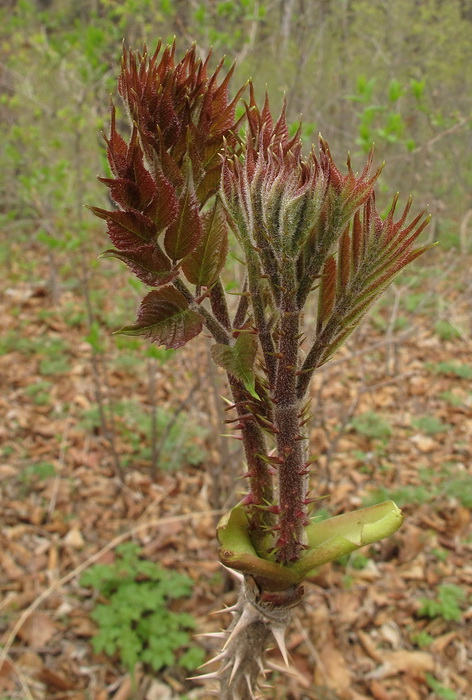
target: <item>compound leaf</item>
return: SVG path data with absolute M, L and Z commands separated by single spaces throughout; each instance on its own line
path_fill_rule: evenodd
M 132 335 L 142 335 L 158 345 L 165 345 L 167 349 L 171 348 L 176 349 L 184 345 L 201 332 L 203 325 L 203 319 L 200 314 L 188 308 L 188 303 L 184 296 L 174 287 L 166 287 L 149 292 L 144 298 L 140 305 L 135 325 L 125 326 L 116 332 L 117 334 Z
M 215 281 L 224 266 L 228 249 L 228 232 L 225 217 L 220 204 L 216 202 L 212 210 L 203 215 L 203 233 L 200 243 L 185 259 L 182 264 L 183 271 L 189 282 L 198 286 L 211 286 Z
M 117 250 L 111 249 L 106 251 L 99 256 L 102 258 L 116 258 L 124 262 L 141 281 L 150 286 L 160 286 L 168 283 L 177 276 L 178 270 L 172 267 L 170 260 L 159 248 L 152 244 L 146 244 L 132 250 Z
M 181 259 L 193 251 L 198 244 L 202 236 L 202 224 L 199 213 L 199 207 L 195 194 L 192 181 L 189 175 L 182 193 L 179 199 L 179 210 L 177 215 L 168 228 L 165 234 L 164 241 L 164 247 L 171 260 L 176 261 Z

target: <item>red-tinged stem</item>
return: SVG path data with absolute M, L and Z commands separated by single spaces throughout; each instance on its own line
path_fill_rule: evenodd
M 205 325 L 215 340 L 219 343 L 227 345 L 230 343 L 231 336 L 227 329 L 223 326 L 217 318 L 201 304 L 199 305 L 190 291 L 180 277 L 174 280 L 173 284 L 183 295 L 189 303 L 189 306 L 196 311 L 203 317 Z
M 281 299 L 279 355 L 274 396 L 274 417 L 277 430 L 276 439 L 278 455 L 283 460 L 279 467 L 279 538 L 276 545 L 278 562 L 285 563 L 296 561 L 299 557 L 303 547 L 306 506 L 306 479 L 304 467 L 306 460 L 306 439 L 303 435 L 301 423 L 303 419 L 300 402 L 297 396 L 297 376 L 300 324 L 300 312 L 296 305 L 296 291 L 295 266 L 288 262 L 283 267 L 284 273 L 282 301 Z
M 274 503 L 273 480 L 270 471 L 270 466 L 260 456 L 268 454 L 263 432 L 254 417 L 248 418 L 248 403 L 253 400 L 248 395 L 242 384 L 230 374 L 228 378 L 237 412 L 242 424 L 241 432 L 249 477 L 249 495 L 248 514 L 251 531 L 251 539 L 256 550 L 260 556 L 267 556 L 272 544 L 270 535 L 270 531 L 275 523 L 274 515 L 265 509 L 256 506 L 265 505 Z
M 220 279 L 218 279 L 211 288 L 209 296 L 212 310 L 216 318 L 226 329 L 231 330 L 231 323 L 224 289 Z

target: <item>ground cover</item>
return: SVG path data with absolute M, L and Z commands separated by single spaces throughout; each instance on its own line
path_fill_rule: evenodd
M 9 276 L 2 285 L 0 304 L 4 331 L 0 345 L 0 442 L 1 545 L 0 552 L 1 627 L 4 661 L 0 671 L 0 698 L 68 700 L 204 698 L 209 695 L 198 682 L 185 680 L 194 666 L 214 649 L 210 639 L 192 640 L 193 632 L 217 631 L 221 621 L 209 613 L 235 601 L 233 587 L 215 558 L 215 525 L 219 511 L 235 502 L 231 474 L 242 472 L 238 442 L 221 439 L 223 379 L 208 366 L 204 337 L 174 358 L 147 351 L 144 345 L 110 335 L 130 310 L 116 307 L 115 289 L 128 283 L 107 261 L 89 282 L 96 325 L 89 326 L 83 296 L 72 265 L 60 267 L 59 296 L 50 294 L 47 260 L 39 243 L 20 256 L 9 248 Z M 319 464 L 312 476 L 316 516 L 335 514 L 393 497 L 407 516 L 403 528 L 392 538 L 320 569 L 306 586 L 306 601 L 296 614 L 288 641 L 293 674 L 288 679 L 275 669 L 268 697 L 284 699 L 399 700 L 466 699 L 472 682 L 472 563 L 472 370 L 470 258 L 436 248 L 426 262 L 403 275 L 338 358 L 319 373 L 313 385 L 312 452 L 319 454 Z M 138 560 L 188 578 L 181 595 L 164 601 L 166 610 L 186 616 L 187 628 L 177 630 L 175 650 L 161 650 L 163 662 L 151 670 L 147 651 L 171 624 L 160 617 L 158 599 L 142 611 L 145 619 L 157 619 L 155 630 L 141 625 L 139 654 L 92 642 L 105 624 L 96 611 L 100 605 L 113 609 L 114 588 L 101 589 L 93 575 L 97 564 L 116 571 L 125 544 L 134 543 Z M 158 580 L 157 568 L 141 567 L 124 598 Z M 131 287 L 124 301 L 133 308 L 138 297 Z M 274 669 L 283 664 L 274 651 Z

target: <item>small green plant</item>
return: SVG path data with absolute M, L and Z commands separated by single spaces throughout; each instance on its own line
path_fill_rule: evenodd
M 454 407 L 459 407 L 463 405 L 464 401 L 463 397 L 459 395 L 453 391 L 444 391 L 439 394 L 439 398 L 446 402 Z
M 190 418 L 188 414 L 182 412 L 178 416 L 171 410 L 160 407 L 156 419 L 156 434 L 160 445 L 159 458 L 159 469 L 171 471 L 177 468 L 182 464 L 199 465 L 205 460 L 206 454 L 204 443 L 204 439 L 207 433 L 205 427 Z M 131 448 L 130 460 L 142 459 L 148 461 L 152 455 L 148 442 L 143 438 L 150 435 L 152 417 L 137 401 L 130 400 L 115 402 L 114 409 L 117 430 Z M 99 408 L 94 406 L 83 412 L 80 424 L 88 430 L 99 430 L 101 425 Z M 123 463 L 126 467 L 127 458 L 123 457 Z
M 355 551 L 350 554 L 346 554 L 341 557 L 337 560 L 337 563 L 355 570 L 360 570 L 364 569 L 367 565 L 369 561 L 369 557 L 357 551 Z
M 380 503 L 384 500 L 387 493 L 401 507 L 408 504 L 423 504 L 433 499 L 435 494 L 431 489 L 421 485 L 407 485 L 397 489 L 392 492 L 384 487 L 370 491 L 363 501 L 364 505 L 371 505 Z
M 440 617 L 447 621 L 460 621 L 463 612 L 460 605 L 466 598 L 466 594 L 463 589 L 453 584 L 443 584 L 439 586 L 436 599 L 421 598 L 421 607 L 417 614 L 421 617 L 427 617 L 431 618 Z
M 450 341 L 456 338 L 460 338 L 461 334 L 457 327 L 452 324 L 447 320 L 441 319 L 435 323 L 434 328 L 435 332 L 442 340 L 446 341 Z
M 360 434 L 371 439 L 388 440 L 392 434 L 392 428 L 388 421 L 374 411 L 368 411 L 353 418 L 351 422 L 353 428 Z
M 442 422 L 442 421 L 434 416 L 429 416 L 428 415 L 411 419 L 411 425 L 415 428 L 426 434 L 431 435 L 435 435 L 444 432 L 450 428 L 451 428 L 450 424 Z
M 60 374 L 67 372 L 70 367 L 69 349 L 63 338 L 53 337 L 45 337 L 38 340 L 37 347 L 37 352 L 44 356 L 39 365 L 39 371 L 41 375 Z
M 435 363 L 427 363 L 426 368 L 436 374 L 451 375 L 451 374 L 457 377 L 467 379 L 472 379 L 472 366 L 466 364 L 447 361 Z
M 431 555 L 432 553 L 438 560 L 442 562 L 446 561 L 448 554 L 446 550 L 442 548 L 438 547 L 434 547 L 431 551 Z
M 426 648 L 434 641 L 434 637 L 424 630 L 419 631 L 421 632 L 412 633 L 410 638 L 412 643 L 421 648 Z
M 51 382 L 43 380 L 45 381 L 37 381 L 34 383 L 27 386 L 24 391 L 27 396 L 30 397 L 34 404 L 39 406 L 42 405 L 46 405 L 51 402 L 50 391 L 52 386 Z
M 44 481 L 55 475 L 56 471 L 54 465 L 49 462 L 37 462 L 39 463 L 32 464 L 23 469 L 19 478 L 26 486 L 36 481 Z
M 446 481 L 445 488 L 447 495 L 451 496 L 457 499 L 464 507 L 472 509 L 472 479 L 468 476 L 465 475 Z
M 457 696 L 456 692 L 452 689 L 448 687 L 443 685 L 436 680 L 432 674 L 427 672 L 425 676 L 427 683 L 430 688 L 435 694 L 435 695 L 443 700 L 456 700 Z
M 195 619 L 188 613 L 172 610 L 172 601 L 187 597 L 191 594 L 193 583 L 189 577 L 164 569 L 155 563 L 141 559 L 139 547 L 133 543 L 125 543 L 116 548 L 117 558 L 112 565 L 95 565 L 83 574 L 80 581 L 82 586 L 95 588 L 107 601 L 96 606 L 91 615 L 99 627 L 99 632 L 91 639 L 95 653 L 104 652 L 108 655 L 118 654 L 123 665 L 132 673 L 138 662 L 144 663 L 156 671 L 168 666 L 177 665 L 191 671 L 203 662 L 203 651 L 191 645 L 190 631 L 195 628 Z

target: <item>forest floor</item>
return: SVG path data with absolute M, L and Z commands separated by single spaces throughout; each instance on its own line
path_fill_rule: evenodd
M 117 653 L 94 652 L 91 641 L 100 628 L 91 615 L 97 603 L 106 602 L 81 577 L 98 563 L 112 568 L 124 542 L 139 544 L 141 558 L 191 578 L 192 594 L 172 600 L 170 610 L 194 616 L 196 633 L 217 631 L 230 617 L 209 614 L 235 601 L 235 590 L 216 560 L 215 524 L 219 514 L 237 501 L 230 485 L 242 469 L 238 443 L 221 437 L 223 378 L 207 364 L 206 340 L 202 337 L 164 363 L 146 353 L 145 343 L 118 342 L 109 332 L 116 327 L 116 306 L 126 287 L 131 310 L 137 301 L 114 267 L 107 271 L 91 298 L 98 322 L 88 331 L 83 299 L 72 266 L 58 269 L 64 281 L 54 300 L 45 282 L 50 272 L 34 246 L 21 261 L 13 254 L 9 261 L 9 278 L 1 290 L 0 401 L 0 635 L 0 700 L 99 700 L 208 698 L 208 688 L 185 677 L 196 674 L 182 667 L 180 650 L 155 674 L 138 662 L 133 680 Z M 292 674 L 273 671 L 266 697 L 284 700 L 386 700 L 470 700 L 472 684 L 472 292 L 469 258 L 435 249 L 424 266 L 402 277 L 335 360 L 320 371 L 313 385 L 312 451 L 320 456 L 312 476 L 313 494 L 321 496 L 313 515 L 337 514 L 392 497 L 406 514 L 404 526 L 388 540 L 321 568 L 307 583 L 304 603 L 296 610 L 288 637 Z M 192 639 L 184 644 L 201 647 L 206 658 L 217 650 L 210 639 Z M 152 411 L 157 415 L 156 434 L 152 436 Z M 97 386 L 100 393 L 104 417 L 97 408 Z M 146 585 L 146 573 L 139 574 L 136 585 Z M 283 665 L 274 650 L 273 664 Z

